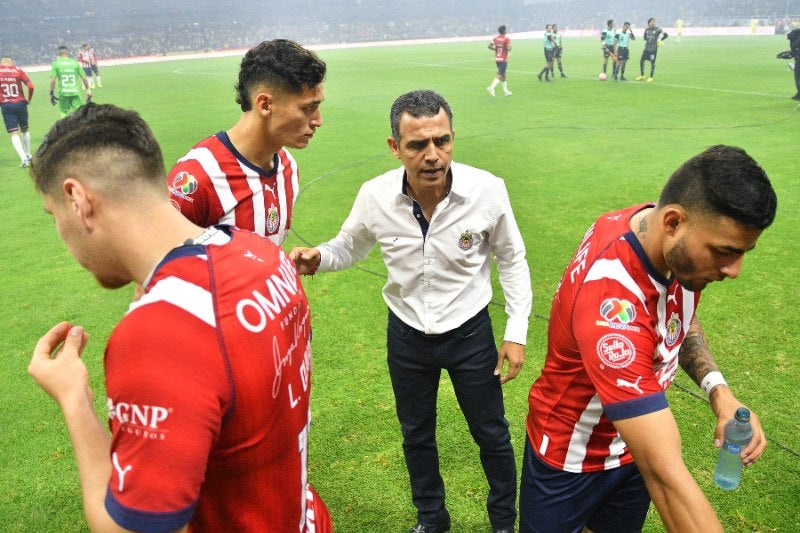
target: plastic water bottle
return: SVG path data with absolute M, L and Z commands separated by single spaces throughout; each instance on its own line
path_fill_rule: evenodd
M 751 440 L 753 433 L 750 421 L 750 413 L 747 408 L 739 407 L 734 416 L 724 427 L 724 442 L 720 449 L 718 461 L 713 477 L 715 485 L 725 490 L 733 490 L 739 486 L 743 466 L 740 457 L 741 451 Z

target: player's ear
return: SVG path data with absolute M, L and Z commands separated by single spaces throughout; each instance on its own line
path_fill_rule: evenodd
M 399 150 L 399 145 L 397 141 L 392 136 L 388 136 L 387 141 L 388 145 L 394 156 L 398 159 L 400 159 Z
M 62 188 L 69 210 L 75 214 L 87 229 L 91 229 L 93 223 L 92 219 L 95 210 L 94 201 L 94 195 L 85 186 L 82 182 L 74 178 L 66 178 L 62 184 Z
M 680 226 L 686 222 L 687 214 L 684 208 L 679 205 L 669 205 L 662 209 L 661 222 L 662 220 L 663 231 L 670 236 L 674 236 L 679 230 Z
M 274 99 L 271 93 L 265 92 L 258 92 L 255 97 L 254 108 L 261 114 L 267 114 L 271 113 L 271 108 L 274 102 Z

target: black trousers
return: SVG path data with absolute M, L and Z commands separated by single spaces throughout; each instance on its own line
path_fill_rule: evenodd
M 796 58 L 795 61 L 794 76 L 796 87 L 797 93 L 795 94 L 800 95 L 800 58 Z
M 436 408 L 438 388 L 442 368 L 448 372 L 460 407 L 466 419 L 470 432 L 480 451 L 480 458 L 489 487 L 487 510 L 493 528 L 513 527 L 516 517 L 516 464 L 505 413 L 500 380 L 494 373 L 497 362 L 497 351 L 488 312 L 485 308 L 458 328 L 442 335 L 428 336 L 408 326 L 390 311 L 387 330 L 388 365 L 396 402 L 396 409 L 403 437 L 403 449 L 410 479 L 412 500 L 418 511 L 418 519 L 425 524 L 434 524 L 445 509 L 445 487 L 440 473 L 436 429 L 437 415 Z

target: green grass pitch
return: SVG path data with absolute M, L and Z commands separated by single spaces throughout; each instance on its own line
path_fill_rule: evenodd
M 778 218 L 747 257 L 740 278 L 708 287 L 698 310 L 714 353 L 737 396 L 759 414 L 771 443 L 762 460 L 745 472 L 741 488 L 731 493 L 714 488 L 711 478 L 717 455 L 712 443 L 714 417 L 692 383 L 681 372 L 668 396 L 681 430 L 685 461 L 729 532 L 800 531 L 800 416 L 800 346 L 796 323 L 800 212 L 800 118 L 790 71 L 774 54 L 787 48 L 786 38 L 745 36 L 669 39 L 660 50 L 654 83 L 597 81 L 603 60 L 596 38 L 565 39 L 564 65 L 568 78 L 545 84 L 535 78 L 544 63 L 540 40 L 515 40 L 507 75 L 512 96 L 491 98 L 486 90 L 496 71 L 485 41 L 319 51 L 329 65 L 323 125 L 307 150 L 293 152 L 300 164 L 303 187 L 287 247 L 303 243 L 315 244 L 335 236 L 362 182 L 399 164 L 386 146 L 389 106 L 401 92 L 427 87 L 442 93 L 453 106 L 456 135 L 455 160 L 489 170 L 505 179 L 527 248 L 535 296 L 525 368 L 504 390 L 515 450 L 521 459 L 528 390 L 544 362 L 546 318 L 556 283 L 586 228 L 600 212 L 655 199 L 664 181 L 679 164 L 711 144 L 724 143 L 743 147 L 768 171 L 779 196 Z M 3 393 L 0 405 L 0 531 L 85 531 L 80 493 L 71 447 L 58 408 L 25 374 L 35 341 L 54 323 L 64 319 L 85 326 L 92 336 L 84 355 L 91 373 L 98 411 L 104 415 L 101 350 L 113 326 L 126 310 L 131 290 L 104 291 L 68 255 L 8 140 L 0 148 L 4 228 L 0 258 L 0 311 L 5 329 L 0 341 Z M 339 533 L 405 531 L 415 522 L 385 359 L 385 308 L 380 293 L 385 269 L 376 251 L 357 269 L 305 278 L 314 327 L 313 422 L 310 445 L 310 479 L 330 506 Z M 154 129 L 169 166 L 198 139 L 231 126 L 239 116 L 233 92 L 239 57 L 102 67 L 104 88 L 95 90 L 95 100 L 138 110 Z M 477 454 L 446 376 L 440 388 L 439 447 L 455 533 L 490 530 L 484 507 L 486 489 Z M 47 103 L 47 73 L 33 73 L 36 95 L 30 108 L 33 143 L 36 147 L 59 113 Z M 496 305 L 489 306 L 498 336 L 503 330 L 502 294 L 495 279 Z M 634 42 L 626 77 L 636 78 L 641 42 Z M 655 509 L 649 514 L 644 531 L 664 531 Z

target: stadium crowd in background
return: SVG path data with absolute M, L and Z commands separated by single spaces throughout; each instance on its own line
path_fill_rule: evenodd
M 19 65 L 46 65 L 51 61 L 53 44 L 62 44 L 76 51 L 84 42 L 92 42 L 101 58 L 115 58 L 250 48 L 266 38 L 279 35 L 308 45 L 405 39 L 489 35 L 494 34 L 497 7 L 491 3 L 474 2 L 467 9 L 463 0 L 444 0 L 432 4 L 423 0 L 409 0 L 402 11 L 387 0 L 376 0 L 368 3 L 339 0 L 321 2 L 277 0 L 269 11 L 249 10 L 245 1 L 238 12 L 228 4 L 206 0 L 177 0 L 167 4 L 154 0 L 86 5 L 86 0 L 66 0 L 56 3 L 29 2 L 24 0 L 7 0 L 3 14 L 4 30 L 0 36 L 0 50 L 16 59 Z M 685 0 L 643 7 L 637 0 L 621 0 L 614 4 L 614 13 L 624 13 L 636 29 L 651 16 L 663 21 L 683 19 L 685 26 L 745 26 L 755 17 L 761 25 L 776 25 L 781 20 L 781 28 L 790 28 L 800 20 L 800 13 L 787 13 L 786 0 L 710 0 L 700 3 Z M 508 20 L 520 21 L 515 31 L 531 31 L 555 20 L 560 22 L 563 30 L 592 28 L 609 17 L 608 6 L 591 0 L 527 2 L 523 0 L 513 0 L 503 5 L 503 16 Z

